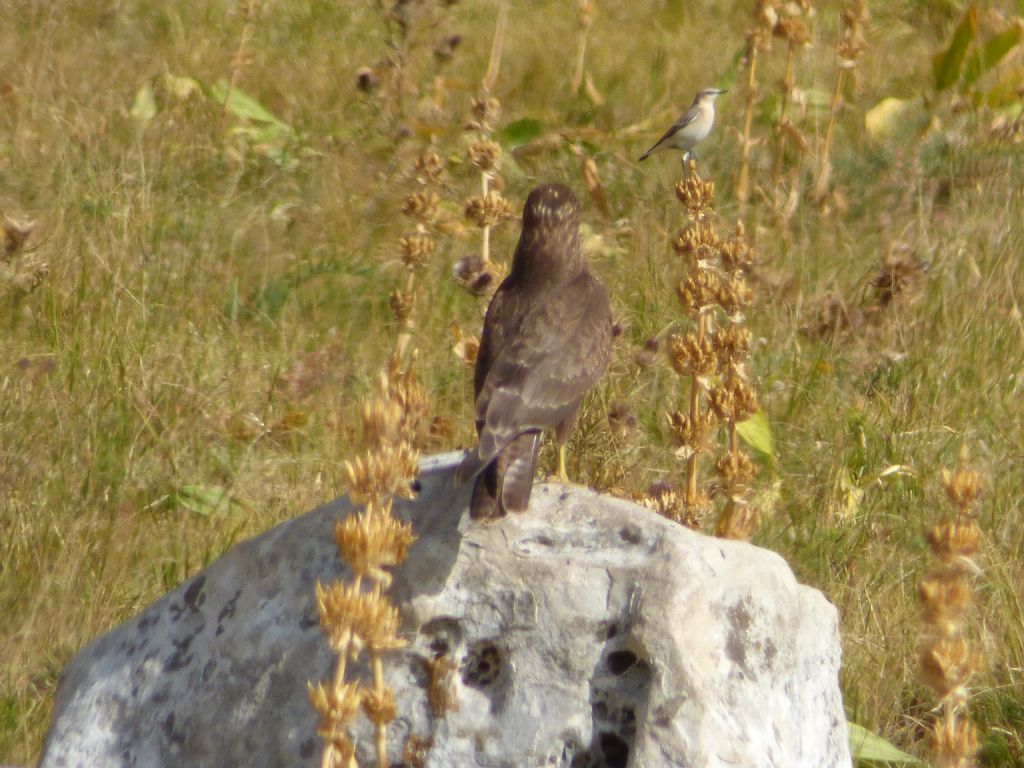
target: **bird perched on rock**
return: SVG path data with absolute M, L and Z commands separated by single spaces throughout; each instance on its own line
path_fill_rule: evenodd
M 523 211 L 522 232 L 514 254 L 510 273 L 495 292 L 487 311 L 475 365 L 474 386 L 478 446 L 465 456 L 456 476 L 459 482 L 475 479 L 470 509 L 472 518 L 491 518 L 527 510 L 532 489 L 541 432 L 552 429 L 559 448 L 559 476 L 565 481 L 564 446 L 574 424 L 584 393 L 599 380 L 609 363 L 612 329 L 608 291 L 590 272 L 579 245 L 580 203 L 572 191 L 563 184 L 548 184 L 533 189 Z
M 713 88 L 707 88 L 698 92 L 692 105 L 668 130 L 659 141 L 638 159 L 642 161 L 655 152 L 667 149 L 678 149 L 684 152 L 683 163 L 690 157 L 692 149 L 709 135 L 714 122 L 714 102 L 718 95 L 727 91 Z

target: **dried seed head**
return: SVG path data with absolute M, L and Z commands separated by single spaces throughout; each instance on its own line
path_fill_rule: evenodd
M 881 260 L 878 272 L 871 282 L 880 306 L 887 307 L 897 302 L 913 301 L 923 293 L 927 265 L 917 257 L 908 245 L 901 243 L 895 243 Z
M 361 405 L 361 417 L 363 434 L 376 444 L 391 443 L 398 443 L 401 438 L 401 430 L 404 414 L 400 404 L 390 399 L 375 398 L 370 400 L 363 401 Z
M 415 539 L 411 526 L 388 515 L 365 513 L 351 515 L 335 525 L 335 540 L 339 555 L 356 574 L 380 581 L 389 581 L 391 577 L 383 576 L 383 568 L 396 566 L 405 560 L 409 547 Z
M 398 403 L 402 410 L 403 418 L 401 428 L 403 441 L 412 445 L 416 445 L 428 426 L 430 406 L 429 396 L 424 387 L 417 381 L 413 367 L 402 373 L 398 374 L 382 381 L 382 396 Z
M 469 145 L 467 152 L 469 159 L 472 165 L 483 172 L 488 172 L 496 170 L 499 166 L 502 153 L 501 147 L 498 143 L 488 139 L 475 141 Z
M 970 513 L 971 508 L 981 493 L 981 478 L 980 473 L 962 466 L 954 471 L 943 470 L 942 477 L 942 484 L 950 501 L 957 510 L 958 514 L 965 515 Z
M 725 328 L 715 331 L 712 336 L 712 345 L 718 360 L 719 370 L 727 370 L 731 367 L 745 360 L 749 353 L 751 341 L 751 332 L 745 327 L 735 324 L 731 324 Z
M 315 598 L 322 630 L 327 637 L 330 645 L 337 651 L 341 652 L 347 649 L 354 632 L 356 617 L 362 607 L 363 593 L 353 585 L 346 585 L 339 582 L 334 582 L 325 587 L 318 581 L 315 587 Z
M 927 532 L 927 539 L 934 554 L 942 563 L 949 564 L 961 558 L 969 558 L 980 549 L 981 541 L 981 531 L 972 519 L 946 522 L 935 525 Z
M 980 658 L 977 653 L 971 651 L 965 639 L 959 636 L 950 638 L 937 638 L 923 649 L 920 656 L 922 682 L 932 689 L 940 700 L 948 700 L 956 704 L 962 702 L 966 696 L 966 684 L 980 665 Z
M 692 333 L 688 333 L 683 336 L 673 334 L 669 336 L 667 353 L 673 369 L 681 376 L 707 376 L 716 369 L 717 359 L 711 340 L 706 337 L 702 338 Z
M 474 196 L 468 199 L 464 211 L 465 216 L 476 226 L 480 228 L 494 225 L 513 216 L 512 206 L 499 192 L 493 191 L 485 195 Z
M 344 464 L 347 481 L 346 486 L 350 497 L 355 504 L 364 505 L 371 503 L 379 503 L 381 499 L 391 496 L 412 497 L 411 480 L 417 475 L 419 459 L 418 453 L 407 443 L 403 442 L 397 446 L 383 445 Z
M 640 349 L 634 352 L 634 360 L 639 367 L 644 368 L 649 367 L 655 363 L 660 349 L 660 340 L 656 337 L 650 337 L 643 345 Z
M 439 198 L 435 193 L 428 191 L 417 191 L 406 196 L 402 211 L 404 215 L 415 219 L 424 224 L 431 224 L 436 220 L 440 202 Z
M 747 243 L 742 232 L 742 224 L 737 224 L 737 233 L 734 237 L 721 242 L 719 249 L 719 255 L 723 269 L 732 274 L 749 271 L 755 257 L 753 251 Z
M 973 602 L 972 590 L 968 584 L 954 572 L 935 573 L 924 578 L 918 585 L 918 595 L 923 607 L 926 621 L 944 636 L 952 636 L 958 633 L 963 617 Z
M 706 411 L 697 414 L 696 418 L 691 418 L 689 414 L 678 411 L 667 413 L 668 427 L 679 444 L 687 448 L 692 452 L 702 452 L 708 437 L 715 427 L 717 422 L 713 413 Z
M 457 358 L 470 367 L 474 367 L 475 365 L 480 343 L 478 338 L 474 336 L 460 336 L 455 342 L 453 346 L 453 351 Z
M 735 423 L 742 421 L 757 411 L 757 399 L 753 389 L 737 377 L 732 377 L 723 384 L 711 390 L 708 395 L 708 403 L 713 412 L 721 419 L 731 421 Z
M 417 159 L 415 165 L 416 179 L 421 185 L 428 186 L 439 186 L 444 168 L 444 161 L 435 151 L 428 149 L 421 154 Z
M 354 754 L 354 746 L 345 733 L 345 727 L 359 711 L 363 693 L 357 681 L 330 687 L 308 684 L 308 692 L 311 703 L 319 716 L 318 735 L 339 753 L 344 765 Z
M 481 272 L 485 268 L 486 264 L 482 258 L 475 254 L 471 254 L 456 261 L 453 267 L 453 277 L 458 281 L 465 282 L 470 280 Z
M 666 481 L 661 481 L 650 484 L 646 494 L 637 499 L 640 505 L 652 510 L 664 517 L 678 522 L 683 519 L 683 496 Z
M 703 219 L 712 204 L 714 196 L 714 182 L 706 181 L 696 176 L 691 176 L 676 183 L 675 188 L 676 196 L 694 219 Z
M 354 584 L 346 585 L 336 582 L 325 588 L 318 584 L 316 590 L 316 598 L 321 623 L 333 648 L 340 652 L 357 650 L 364 647 L 374 651 L 388 650 L 401 647 L 405 644 L 397 635 L 399 623 L 398 612 L 378 590 L 363 591 Z
M 399 242 L 402 263 L 408 268 L 413 269 L 422 266 L 435 249 L 435 242 L 430 236 L 418 233 L 400 237 Z
M 756 19 L 759 26 L 764 29 L 770 30 L 774 28 L 778 22 L 778 13 L 781 3 L 776 0 L 758 0 L 756 11 Z
M 446 61 L 452 58 L 457 47 L 461 44 L 462 38 L 460 34 L 452 34 L 442 37 L 436 44 L 433 51 L 435 57 L 440 61 Z
M 747 485 L 756 475 L 756 470 L 749 456 L 741 452 L 734 454 L 730 452 L 721 456 L 716 460 L 715 471 L 726 483 L 727 487 L 734 488 Z
M 485 97 L 474 99 L 471 104 L 471 111 L 473 119 L 469 124 L 469 128 L 478 130 L 491 131 L 499 118 L 501 113 L 501 104 L 499 100 L 493 97 Z
M 390 603 L 382 592 L 375 590 L 364 595 L 368 598 L 360 623 L 355 627 L 356 634 L 368 650 L 377 653 L 398 649 L 405 646 L 406 642 L 399 637 L 400 619 L 398 609 Z
M 457 283 L 474 295 L 480 296 L 490 293 L 497 283 L 500 271 L 497 265 L 483 260 L 480 256 L 471 255 L 458 260 L 455 264 L 453 270 L 453 275 Z
M 715 274 L 709 271 L 701 271 L 681 281 L 677 287 L 677 294 L 685 310 L 694 315 L 698 315 L 706 308 L 720 302 L 722 287 L 721 282 Z
M 672 244 L 674 251 L 683 258 L 685 267 L 691 272 L 700 269 L 705 269 L 709 263 L 717 256 L 720 243 L 717 233 L 711 223 L 705 219 L 698 219 L 691 222 L 681 230 Z
M 735 315 L 753 302 L 754 296 L 753 290 L 749 287 L 743 278 L 737 276 L 727 282 L 720 282 L 715 299 L 717 304 L 729 315 Z
M 700 530 L 704 520 L 712 510 L 713 506 L 711 498 L 704 492 L 698 491 L 688 504 L 684 498 L 684 510 L 680 522 L 685 526 L 694 530 Z
M 808 30 L 802 19 L 796 16 L 791 16 L 779 20 L 772 31 L 775 36 L 786 39 L 788 44 L 793 47 L 805 46 L 809 44 L 810 38 Z
M 636 427 L 637 423 L 637 417 L 633 410 L 627 403 L 619 402 L 614 402 L 609 406 L 608 417 L 608 422 L 613 435 L 621 439 Z
M 379 726 L 385 726 L 396 718 L 396 706 L 391 688 L 384 688 L 379 695 L 373 690 L 365 691 L 362 704 L 364 712 L 370 721 Z
M 23 247 L 35 228 L 35 223 L 19 221 L 0 215 L 0 244 L 2 244 L 2 251 L 0 251 L 0 261 L 9 261 Z

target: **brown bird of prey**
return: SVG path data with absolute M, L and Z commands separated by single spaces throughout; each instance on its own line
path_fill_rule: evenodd
M 533 189 L 524 207 L 522 231 L 509 274 L 496 291 L 487 310 L 474 375 L 475 414 L 479 445 L 467 454 L 458 471 L 458 480 L 475 479 L 470 509 L 472 518 L 491 518 L 527 510 L 534 480 L 540 436 L 544 430 L 553 430 L 559 450 L 559 477 L 565 481 L 564 448 L 585 392 L 598 381 L 609 363 L 612 325 L 607 290 L 590 272 L 579 242 L 580 204 L 573 192 L 563 184 L 548 184 Z

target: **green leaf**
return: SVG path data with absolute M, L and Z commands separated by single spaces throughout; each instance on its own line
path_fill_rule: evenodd
M 275 116 L 254 98 L 237 87 L 229 89 L 227 81 L 221 79 L 210 89 L 211 97 L 216 101 L 224 105 L 227 110 L 240 119 L 277 126 L 278 128 L 291 132 L 292 127 Z
M 541 121 L 533 118 L 524 118 L 505 125 L 498 133 L 498 137 L 501 143 L 510 149 L 526 144 L 540 136 L 544 131 L 544 126 Z
M 892 763 L 912 765 L 926 765 L 922 761 L 900 750 L 884 739 L 853 723 L 848 723 L 849 742 L 852 755 L 856 761 L 862 761 Z
M 155 117 L 157 113 L 157 107 L 152 86 L 148 81 L 136 93 L 130 112 L 131 117 L 139 123 L 143 127 Z
M 963 74 L 962 83 L 965 88 L 973 84 L 983 73 L 996 65 L 1014 48 L 1019 44 L 1024 34 L 1024 26 L 1018 23 L 994 35 L 985 42 L 981 49 L 968 59 Z
M 232 497 L 228 490 L 219 486 L 209 485 L 186 484 L 178 488 L 176 496 L 179 504 L 188 510 L 203 517 L 221 517 L 231 514 L 238 514 L 245 511 L 245 506 L 238 500 Z
M 953 85 L 960 77 L 964 59 L 971 43 L 977 35 L 977 10 L 973 7 L 968 8 L 953 34 L 949 45 L 945 50 L 938 53 L 933 57 L 933 74 L 936 91 L 941 91 Z
M 774 456 L 772 438 L 769 423 L 764 413 L 760 411 L 736 425 L 737 433 L 746 444 L 759 453 L 770 458 Z
M 1000 74 L 999 78 L 995 85 L 990 88 L 985 95 L 985 104 L 991 108 L 999 110 L 1004 117 L 1011 121 L 1015 119 L 1022 113 L 1021 106 L 1021 101 L 1018 94 L 1024 86 L 1024 67 L 1018 66 L 1008 69 Z

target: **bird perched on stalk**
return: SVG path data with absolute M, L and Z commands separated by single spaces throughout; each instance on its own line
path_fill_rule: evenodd
M 708 136 L 713 126 L 715 114 L 714 109 L 714 100 L 726 90 L 707 88 L 698 92 L 691 107 L 672 125 L 659 141 L 640 157 L 638 161 L 642 161 L 655 152 L 668 149 L 678 149 L 684 152 L 683 163 L 692 155 L 693 148 Z
M 478 446 L 467 454 L 457 472 L 457 481 L 475 480 L 470 509 L 472 518 L 493 518 L 527 509 L 535 473 L 540 435 L 545 430 L 553 430 L 559 450 L 559 477 L 565 481 L 564 448 L 585 392 L 598 381 L 609 363 L 612 332 L 610 306 L 606 288 L 591 274 L 579 244 L 580 204 L 573 192 L 563 184 L 548 184 L 533 189 L 523 211 L 522 233 L 514 254 L 510 273 L 498 288 L 488 308 L 475 365 L 474 388 Z

